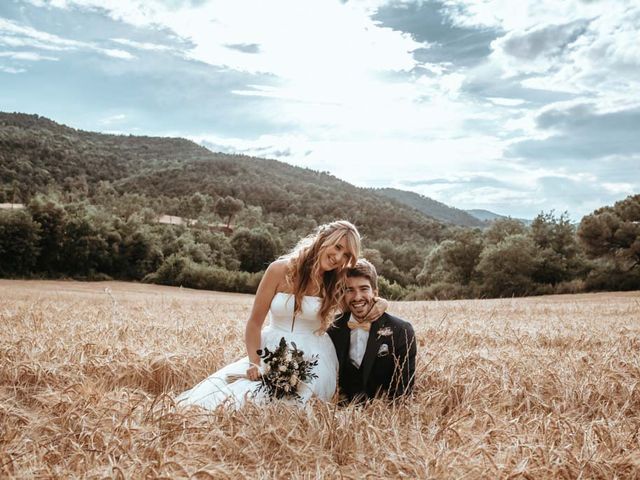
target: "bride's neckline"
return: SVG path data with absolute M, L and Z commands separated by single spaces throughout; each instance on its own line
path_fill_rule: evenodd
M 279 294 L 290 296 L 292 296 L 295 294 L 288 292 L 276 292 L 276 295 Z M 322 297 L 310 295 L 304 295 L 303 297 L 319 299 L 323 298 Z

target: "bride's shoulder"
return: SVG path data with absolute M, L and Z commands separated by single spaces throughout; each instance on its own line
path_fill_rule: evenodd
M 279 259 L 272 262 L 268 267 L 266 271 L 271 274 L 285 276 L 287 272 L 288 264 L 289 263 L 287 259 Z
M 265 272 L 265 278 L 269 278 L 269 281 L 279 286 L 284 283 L 286 283 L 287 270 L 288 262 L 286 259 L 278 259 L 271 263 L 268 267 Z

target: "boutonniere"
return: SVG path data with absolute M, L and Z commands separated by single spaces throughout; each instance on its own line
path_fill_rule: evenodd
M 386 327 L 379 329 L 377 333 L 378 338 L 391 336 L 393 333 L 392 329 L 389 327 Z

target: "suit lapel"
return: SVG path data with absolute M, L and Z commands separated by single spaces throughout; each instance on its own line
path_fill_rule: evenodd
M 336 333 L 337 341 L 335 346 L 340 368 L 342 368 L 345 361 L 348 361 L 348 355 L 350 344 L 350 329 L 346 326 L 351 312 L 347 312 L 335 321 L 336 329 Z
M 362 362 L 363 385 L 366 389 L 367 382 L 377 354 L 380 342 L 377 333 L 379 329 L 384 327 L 387 317 L 386 312 L 377 320 L 371 324 L 371 327 L 364 356 Z

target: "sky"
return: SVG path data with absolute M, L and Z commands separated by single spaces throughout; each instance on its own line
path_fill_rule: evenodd
M 542 211 L 568 212 L 574 222 L 595 209 L 640 192 L 640 2 L 630 0 L 414 0 L 310 1 L 294 0 L 0 0 L 0 110 L 35 113 L 78 129 L 114 133 L 186 137 L 217 151 L 270 158 L 332 174 L 357 186 L 398 188 L 413 191 L 458 208 L 483 209 L 520 218 L 532 218 Z

